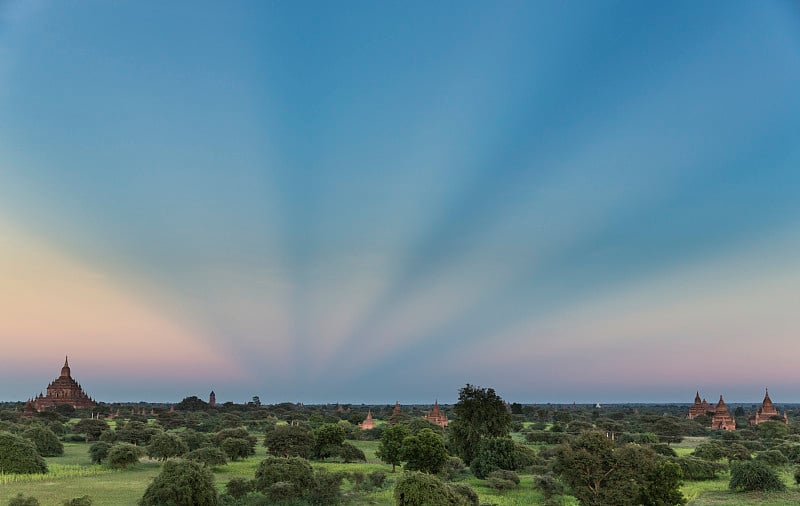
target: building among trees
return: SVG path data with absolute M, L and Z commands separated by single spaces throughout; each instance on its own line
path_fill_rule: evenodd
M 774 406 L 767 389 L 765 392 L 765 397 L 760 408 L 753 414 L 750 414 L 749 419 L 749 425 L 753 426 L 768 421 L 781 421 L 788 425 L 788 417 L 785 410 L 782 417 Z
M 714 411 L 714 414 L 712 420 L 711 428 L 717 430 L 722 430 L 731 431 L 736 429 L 736 422 L 731 416 L 724 402 L 722 395 L 720 395 L 720 399 Z
M 714 412 L 714 407 L 709 404 L 705 399 L 701 399 L 698 390 L 693 404 L 690 408 L 687 416 L 689 419 L 693 419 L 699 416 L 704 415 L 712 415 Z
M 365 430 L 370 430 L 374 429 L 376 425 L 371 414 L 371 408 L 368 412 L 366 419 L 358 425 L 360 429 Z
M 215 393 L 213 390 L 210 392 L 209 399 L 209 403 L 208 403 L 210 407 L 216 407 L 216 398 Z
M 432 411 L 423 418 L 431 422 L 444 428 L 448 426 L 449 422 L 447 415 L 441 411 L 438 404 L 438 400 L 436 400 Z
M 76 409 L 84 409 L 91 408 L 96 406 L 96 402 L 85 393 L 80 384 L 71 377 L 71 371 L 69 366 L 67 357 L 61 371 L 60 376 L 53 381 L 47 386 L 46 395 L 40 393 L 37 397 L 30 399 L 26 405 L 26 411 L 29 405 L 34 410 L 41 412 L 50 407 L 54 407 L 60 405 L 69 405 Z

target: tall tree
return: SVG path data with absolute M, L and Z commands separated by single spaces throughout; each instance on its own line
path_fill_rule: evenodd
M 508 436 L 511 426 L 512 418 L 508 412 L 504 400 L 491 388 L 481 388 L 468 384 L 459 390 L 459 400 L 454 407 L 456 418 L 450 424 L 450 439 L 455 453 L 467 463 L 471 463 L 477 455 L 482 437 L 503 437 Z
M 405 463 L 405 469 L 413 471 L 416 470 L 425 472 L 431 474 L 437 474 L 443 469 L 448 458 L 448 454 L 442 438 L 430 429 L 423 429 L 416 435 L 406 437 L 403 442 L 401 457 Z
M 392 425 L 382 431 L 380 445 L 376 452 L 376 456 L 382 461 L 392 465 L 392 472 L 395 472 L 396 466 L 402 463 L 401 457 L 402 453 L 403 442 L 405 438 L 411 435 L 410 429 L 402 424 Z

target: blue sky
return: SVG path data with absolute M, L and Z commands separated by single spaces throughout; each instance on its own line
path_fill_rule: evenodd
M 697 387 L 710 399 L 721 393 L 734 402 L 758 401 L 768 385 L 776 401 L 799 401 L 796 367 L 800 254 L 800 10 L 795 2 L 675 2 L 659 5 L 636 2 L 346 2 L 192 2 L 22 2 L 0 1 L 0 255 L 1 339 L 10 352 L 0 359 L 0 398 L 23 399 L 44 387 L 69 352 L 75 375 L 97 399 L 170 401 L 215 388 L 221 400 L 336 402 L 452 401 L 466 381 L 494 387 L 506 398 L 522 402 L 691 401 Z

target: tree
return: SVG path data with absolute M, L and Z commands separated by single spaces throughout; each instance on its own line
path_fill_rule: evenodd
M 126 442 L 138 446 L 143 446 L 148 444 L 151 438 L 158 430 L 148 426 L 144 423 L 139 421 L 130 421 L 123 426 L 116 429 L 116 436 L 119 441 Z
M 411 435 L 410 430 L 403 424 L 392 425 L 385 429 L 381 435 L 381 442 L 376 452 L 376 456 L 385 463 L 392 465 L 392 472 L 395 473 L 396 465 L 400 465 L 402 461 L 401 458 L 403 442 L 405 438 Z
M 731 475 L 729 486 L 731 490 L 744 492 L 755 491 L 779 491 L 784 490 L 785 486 L 781 479 L 775 471 L 762 462 L 755 460 L 751 461 L 737 462 L 731 464 Z
M 402 460 L 406 462 L 405 467 L 406 470 L 417 470 L 432 474 L 440 473 L 448 459 L 448 454 L 442 438 L 429 429 L 424 429 L 414 436 L 409 436 L 404 439 L 402 449 L 401 456 Z
M 255 470 L 254 489 L 263 493 L 269 497 L 272 493 L 273 498 L 280 493 L 282 500 L 300 499 L 313 484 L 313 471 L 307 460 L 297 457 L 283 458 L 270 456 L 264 459 Z
M 32 442 L 19 436 L 6 432 L 0 432 L 0 474 L 22 474 L 47 473 L 47 464 L 38 452 Z
M 129 443 L 120 443 L 111 447 L 108 454 L 107 461 L 110 466 L 123 469 L 130 465 L 138 463 L 144 451 L 141 448 Z
M 448 484 L 436 477 L 428 474 L 416 472 L 407 472 L 398 478 L 394 491 L 395 506 L 478 506 L 478 496 L 468 486 L 459 484 L 453 485 Z
M 35 425 L 22 433 L 23 437 L 33 442 L 40 455 L 44 457 L 49 457 L 62 456 L 64 452 L 63 445 L 56 435 L 48 428 L 39 425 Z
M 72 431 L 77 434 L 85 434 L 87 442 L 92 441 L 96 441 L 105 430 L 110 429 L 106 421 L 98 419 L 81 419 L 73 426 Z
M 225 448 L 224 442 L 226 439 L 233 438 L 245 440 L 247 443 L 247 453 L 243 455 L 244 457 L 255 454 L 255 447 L 257 443 L 257 438 L 249 433 L 246 428 L 241 427 L 237 428 L 232 428 L 221 430 L 214 435 L 214 443 L 225 450 L 229 457 L 234 460 L 233 456 Z M 237 456 L 242 456 L 238 453 Z
M 187 429 L 179 434 L 179 437 L 186 443 L 189 450 L 193 451 L 203 447 L 212 446 L 212 441 L 209 435 L 191 429 Z
M 355 462 L 359 461 L 366 462 L 366 457 L 363 451 L 358 448 L 354 445 L 345 441 L 339 448 L 338 456 L 346 463 Z
M 475 476 L 481 479 L 485 479 L 490 472 L 497 470 L 513 470 L 517 469 L 516 461 L 516 446 L 513 440 L 509 438 L 499 438 L 489 437 L 482 440 L 476 457 L 470 465 L 471 470 Z
M 219 504 L 213 476 L 209 470 L 195 462 L 183 460 L 166 461 L 161 472 L 148 487 L 139 502 L 139 506 L 160 506 L 164 505 L 187 506 L 215 506 Z
M 180 402 L 174 406 L 176 410 L 185 411 L 204 411 L 210 409 L 209 404 L 195 396 L 191 396 L 185 398 Z
M 599 432 L 585 432 L 572 442 L 562 445 L 557 451 L 554 469 L 572 489 L 572 493 L 583 505 L 600 506 L 632 506 L 641 504 L 647 506 L 681 505 L 686 502 L 679 489 L 681 474 L 680 467 L 661 458 L 651 448 L 630 444 L 617 448 L 612 441 Z
M 99 441 L 94 443 L 90 446 L 88 451 L 93 464 L 101 464 L 103 460 L 106 460 L 111 447 L 107 442 Z
M 69 500 L 65 500 L 62 502 L 62 506 L 92 506 L 93 502 L 89 495 L 84 495 L 84 496 L 73 498 Z
M 305 458 L 310 458 L 315 444 L 314 434 L 305 427 L 288 425 L 277 426 L 265 435 L 264 446 L 268 448 L 268 453 L 272 455 L 287 457 L 295 456 Z
M 314 459 L 323 459 L 338 455 L 341 447 L 345 440 L 345 432 L 343 428 L 336 424 L 324 424 L 314 431 L 315 441 L 315 445 L 313 451 Z
M 510 430 L 512 419 L 511 415 L 507 412 L 505 402 L 495 392 L 493 388 L 480 388 L 468 384 L 459 391 L 459 400 L 454 407 L 456 418 L 450 424 L 450 440 L 455 453 L 466 462 L 472 462 L 476 456 L 482 437 L 507 437 Z
M 248 440 L 240 438 L 231 437 L 223 440 L 222 443 L 221 448 L 231 461 L 235 461 L 246 458 L 250 455 L 251 446 Z
M 163 461 L 167 460 L 168 458 L 181 456 L 189 452 L 188 447 L 184 441 L 179 436 L 170 433 L 160 432 L 152 437 L 148 446 L 147 452 L 150 457 Z
M 783 422 L 773 421 L 767 421 L 757 425 L 757 430 L 760 437 L 768 441 L 777 441 L 785 438 L 788 433 L 788 427 Z

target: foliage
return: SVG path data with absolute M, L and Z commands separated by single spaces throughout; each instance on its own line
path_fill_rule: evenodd
M 417 472 L 405 472 L 398 480 L 394 490 L 395 506 L 478 506 L 477 497 L 473 491 L 470 495 L 463 487 L 450 486 L 435 476 Z
M 551 473 L 546 474 L 534 477 L 534 483 L 533 481 L 534 488 L 540 491 L 546 501 L 549 501 L 555 497 L 564 494 L 564 485 Z
M 308 501 L 314 505 L 325 506 L 338 504 L 341 500 L 341 486 L 343 478 L 343 474 L 329 472 L 323 468 L 316 471 L 312 484 L 307 493 Z
M 246 458 L 250 455 L 250 444 L 248 440 L 234 437 L 230 437 L 222 440 L 221 448 L 231 461 L 235 461 Z
M 294 456 L 305 458 L 310 458 L 315 445 L 315 441 L 314 434 L 305 427 L 294 425 L 282 425 L 276 427 L 265 435 L 264 446 L 268 448 L 269 455 L 288 457 Z
M 392 425 L 385 429 L 381 435 L 380 444 L 375 454 L 382 462 L 392 465 L 392 472 L 395 472 L 396 465 L 400 465 L 402 461 L 401 457 L 402 453 L 403 440 L 411 434 L 407 426 L 403 424 Z
M 796 468 L 795 469 L 793 475 L 795 482 L 798 485 L 800 485 L 800 467 Z
M 468 384 L 459 391 L 459 400 L 454 407 L 456 418 L 450 424 L 450 433 L 451 443 L 456 455 L 466 462 L 472 462 L 477 455 L 482 437 L 504 437 L 508 435 L 512 420 L 511 415 L 507 412 L 505 403 L 495 392 L 493 388 L 480 388 Z
M 778 450 L 774 449 L 758 453 L 754 460 L 764 463 L 772 467 L 778 467 L 783 466 L 789 464 L 788 458 L 782 453 Z
M 338 456 L 346 463 L 361 461 L 362 462 L 366 462 L 366 457 L 363 451 L 358 448 L 352 444 L 345 441 L 340 447 L 338 452 Z
M 22 436 L 32 442 L 41 456 L 46 457 L 53 457 L 63 455 L 64 451 L 63 445 L 56 435 L 50 429 L 40 425 L 34 425 L 22 433 Z
M 85 495 L 80 497 L 79 497 L 68 500 L 63 501 L 62 506 L 92 506 L 93 502 L 89 495 Z
M 718 473 L 725 468 L 724 464 L 709 461 L 691 456 L 669 459 L 680 466 L 683 474 L 684 479 L 694 481 L 712 480 L 716 478 Z
M 207 467 L 212 467 L 225 465 L 227 462 L 227 457 L 224 451 L 215 447 L 204 447 L 192 451 L 185 455 L 186 459 L 195 461 L 200 463 Z
M 213 476 L 209 470 L 195 462 L 185 460 L 165 461 L 161 472 L 148 487 L 139 502 L 139 506 L 161 506 L 165 505 L 186 506 L 215 506 L 219 504 Z
M 254 489 L 263 493 L 273 500 L 281 500 L 301 498 L 311 486 L 313 482 L 313 471 L 307 460 L 299 457 L 282 458 L 271 456 L 264 459 L 258 466 L 255 473 Z
M 108 429 L 109 427 L 106 421 L 98 419 L 80 419 L 72 428 L 73 433 L 84 434 L 86 437 L 86 441 L 96 441 L 104 431 Z
M 341 445 L 345 442 L 345 432 L 343 428 L 336 424 L 324 424 L 314 431 L 315 443 L 312 453 L 315 459 L 323 459 L 338 455 L 340 450 Z
M 228 481 L 226 485 L 226 493 L 231 496 L 238 499 L 244 497 L 253 490 L 253 482 L 241 477 L 235 477 Z
M 429 429 L 424 429 L 416 435 L 409 436 L 404 439 L 401 456 L 402 460 L 406 462 L 405 467 L 406 470 L 421 471 L 433 474 L 439 473 L 443 468 L 448 458 L 447 450 L 441 437 Z
M 117 440 L 139 446 L 147 445 L 152 437 L 158 430 L 148 426 L 144 423 L 139 421 L 130 421 L 123 426 L 117 428 L 115 432 L 116 434 Z
M 147 454 L 152 458 L 162 461 L 168 460 L 168 458 L 181 456 L 188 453 L 188 447 L 184 441 L 176 435 L 171 433 L 159 432 L 152 437 L 147 448 Z
M 129 443 L 119 443 L 111 447 L 108 454 L 107 461 L 109 465 L 114 468 L 121 468 L 123 469 L 130 465 L 138 463 L 144 452 L 141 448 Z
M 506 470 L 496 470 L 488 474 L 487 478 L 490 486 L 496 490 L 502 492 L 516 488 L 520 482 L 520 478 L 515 472 Z
M 739 462 L 733 463 L 731 467 L 731 475 L 729 485 L 730 490 L 747 492 L 752 491 L 779 491 L 784 490 L 785 486 L 776 472 L 771 468 L 762 462 L 753 459 L 753 461 Z
M 775 421 L 767 421 L 757 425 L 757 432 L 762 439 L 769 441 L 775 441 L 780 440 L 786 437 L 789 431 L 788 427 L 783 422 Z
M 490 437 L 482 439 L 476 457 L 469 466 L 475 476 L 482 479 L 486 478 L 488 474 L 497 469 L 512 470 L 517 469 L 516 460 L 516 446 L 513 440 L 509 438 L 501 438 Z
M 40 506 L 39 500 L 32 496 L 27 497 L 20 493 L 15 497 L 14 497 L 8 502 L 8 506 Z
M 191 396 L 185 398 L 180 402 L 174 406 L 176 410 L 185 411 L 203 411 L 211 408 L 210 407 L 209 404 L 195 396 Z
M 179 436 L 186 444 L 190 452 L 201 448 L 210 446 L 213 444 L 210 436 L 201 432 L 198 432 L 192 429 L 187 429 L 179 434 Z
M 254 455 L 257 442 L 257 438 L 249 433 L 244 427 L 232 428 L 222 430 L 216 433 L 213 438 L 215 444 L 223 449 L 231 460 L 235 460 L 240 457 L 244 458 L 250 455 Z M 225 441 L 229 439 L 238 439 L 246 441 L 246 452 L 240 449 L 241 443 L 238 442 L 226 448 Z
M 19 436 L 6 432 L 0 432 L 0 474 L 22 474 L 47 473 L 47 464 L 38 452 L 32 442 Z
M 107 442 L 99 441 L 94 443 L 90 446 L 88 451 L 93 464 L 100 464 L 107 459 L 111 446 Z

